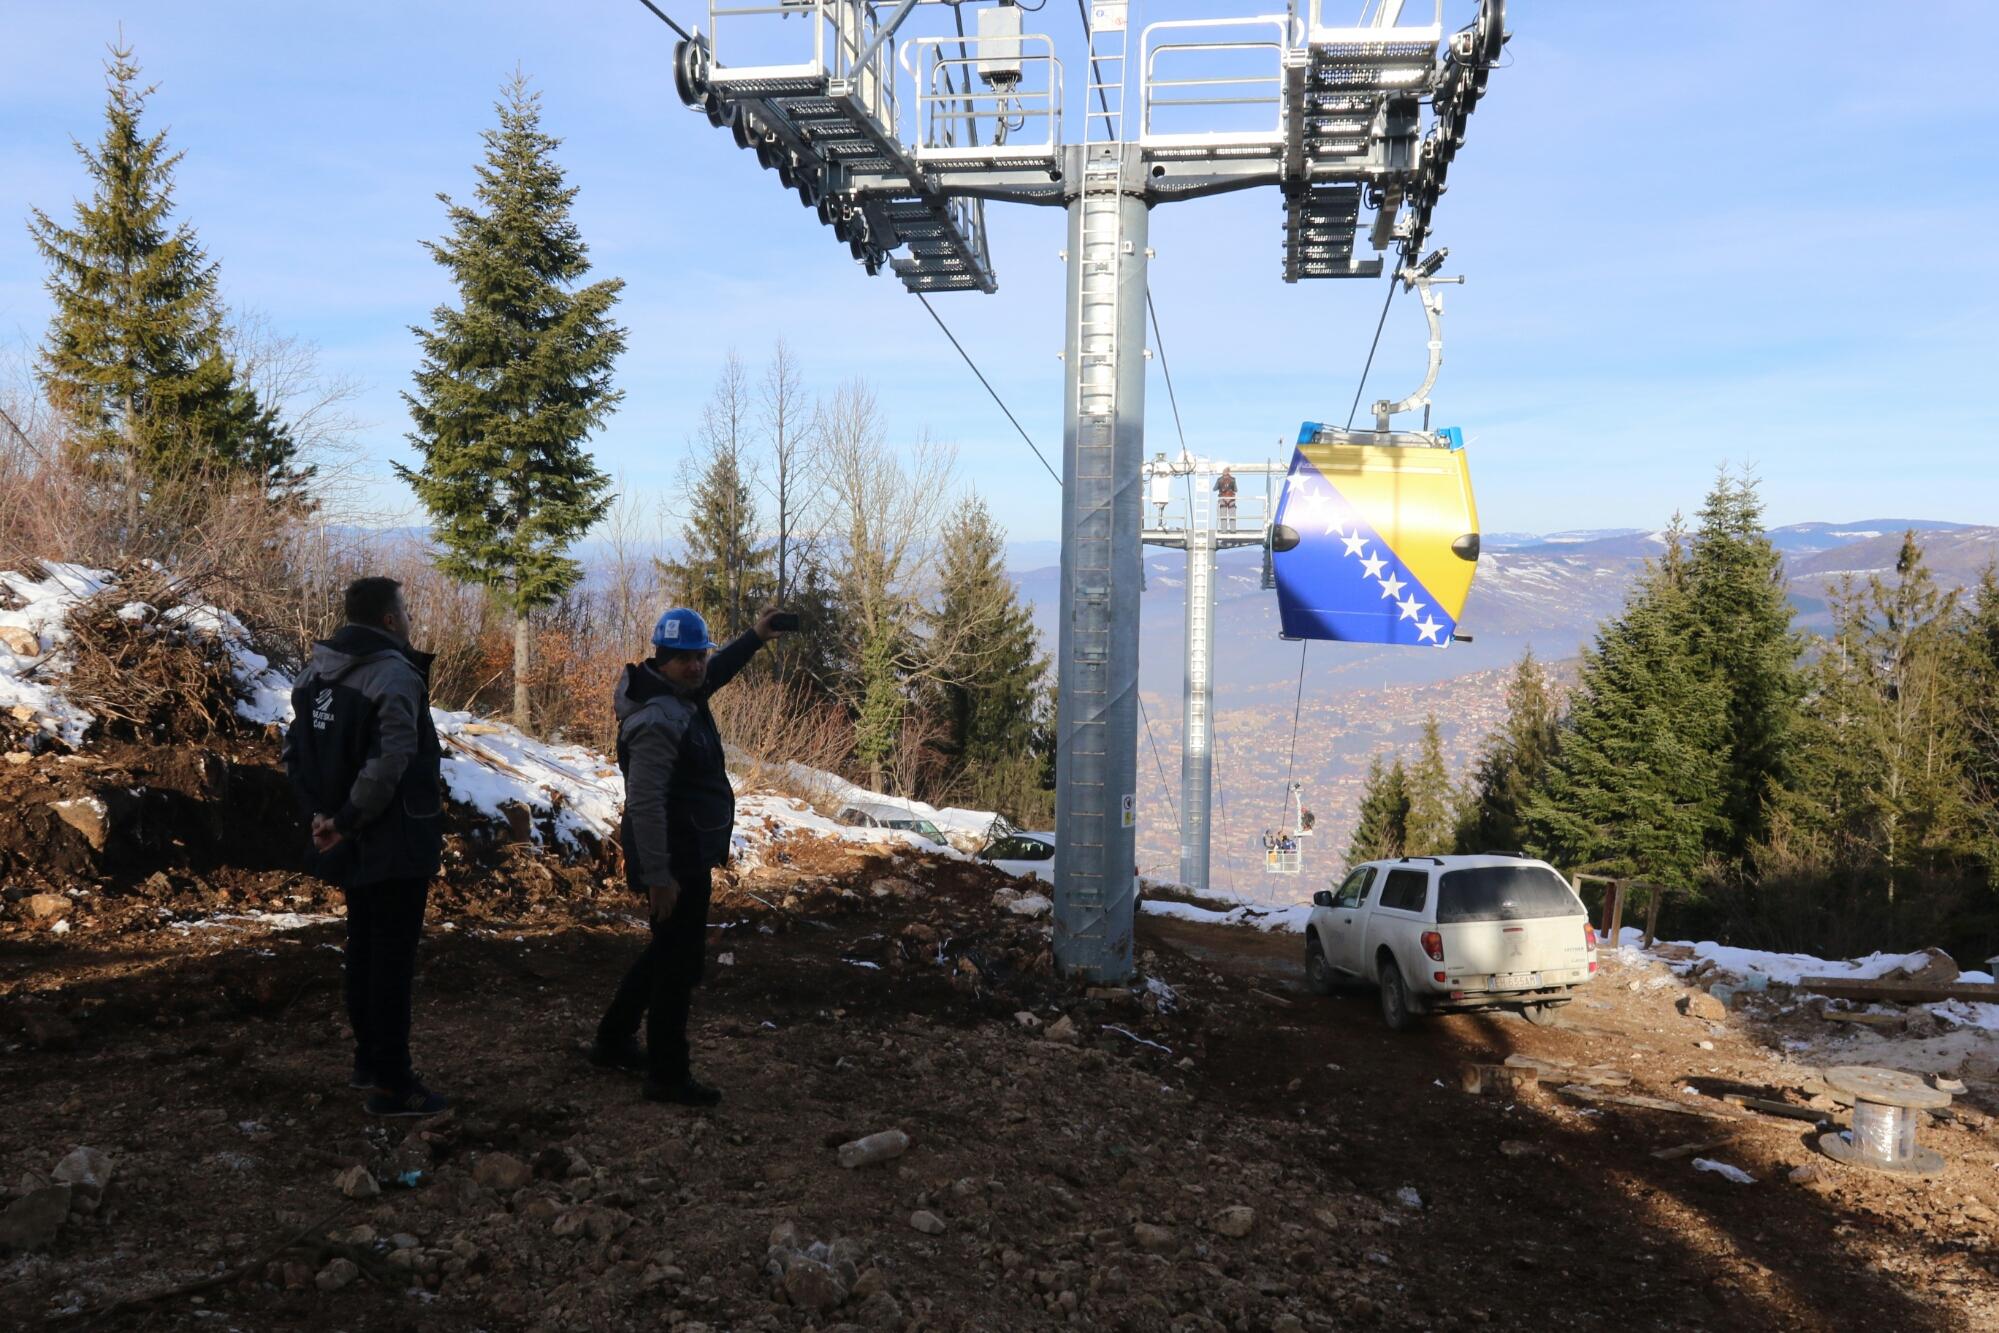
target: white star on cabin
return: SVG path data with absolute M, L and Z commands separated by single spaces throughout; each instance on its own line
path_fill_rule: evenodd
M 1386 562 L 1381 557 L 1371 556 L 1361 561 L 1368 577 L 1379 579 L 1380 573 Z
M 1381 597 L 1393 599 L 1398 598 L 1403 589 L 1408 586 L 1391 572 L 1388 578 L 1380 580 L 1381 592 Z
M 1343 543 L 1346 549 L 1346 554 L 1354 556 L 1361 556 L 1367 544 L 1365 539 L 1357 533 L 1343 538 Z
M 1399 619 L 1415 619 L 1423 608 L 1422 603 L 1412 596 L 1397 603 L 1401 612 Z
M 1420 636 L 1425 642 L 1434 642 L 1438 632 L 1442 627 L 1440 623 L 1427 617 L 1416 625 Z

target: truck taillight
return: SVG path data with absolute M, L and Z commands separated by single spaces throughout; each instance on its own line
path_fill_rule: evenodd
M 1598 938 L 1592 924 L 1585 920 L 1584 929 L 1586 946 L 1594 951 L 1598 946 Z
M 1423 932 L 1421 939 L 1421 945 L 1425 952 L 1432 960 L 1440 962 L 1444 961 L 1443 941 L 1439 932 L 1433 931 Z

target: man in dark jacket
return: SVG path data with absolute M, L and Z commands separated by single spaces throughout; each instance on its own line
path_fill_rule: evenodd
M 726 771 L 723 744 L 707 701 L 742 670 L 762 644 L 778 636 L 779 612 L 766 610 L 752 629 L 716 651 L 702 618 L 690 609 L 665 612 L 654 629 L 652 659 L 627 666 L 614 695 L 619 724 L 618 761 L 627 786 L 621 838 L 629 882 L 648 899 L 652 940 L 623 980 L 600 1024 L 590 1057 L 596 1065 L 645 1073 L 647 1099 L 712 1107 L 722 1094 L 692 1076 L 687 1031 L 692 991 L 703 973 L 712 870 L 729 859 L 735 797 Z M 635 1037 L 642 1014 L 647 1018 L 647 1044 L 642 1052 Z
M 287 768 L 313 832 L 308 862 L 314 873 L 341 886 L 347 899 L 346 1002 L 356 1043 L 351 1087 L 370 1092 L 365 1109 L 379 1116 L 422 1116 L 444 1110 L 447 1100 L 424 1087 L 412 1067 L 409 1043 L 414 966 L 430 882 L 440 867 L 442 843 L 441 752 L 427 697 L 431 655 L 415 651 L 408 642 L 409 624 L 399 585 L 392 579 L 374 577 L 357 580 L 345 590 L 345 626 L 317 645 L 293 693 L 294 717 L 284 750 Z

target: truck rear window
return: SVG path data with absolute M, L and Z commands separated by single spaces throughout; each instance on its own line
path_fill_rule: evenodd
M 1546 867 L 1525 865 L 1470 868 L 1448 871 L 1441 876 L 1436 920 L 1440 923 L 1454 923 L 1529 919 L 1584 914 L 1584 907 L 1558 875 Z

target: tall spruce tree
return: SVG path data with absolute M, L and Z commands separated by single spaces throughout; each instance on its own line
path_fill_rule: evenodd
M 1692 545 L 1688 592 L 1692 615 L 1691 645 L 1698 667 L 1724 702 L 1721 816 L 1715 831 L 1714 851 L 1738 865 L 1767 833 L 1767 803 L 1786 778 L 1803 679 L 1797 666 L 1801 644 L 1792 629 L 1793 612 L 1785 590 L 1782 559 L 1763 530 L 1761 502 L 1754 481 L 1722 473 L 1706 498 Z
M 408 437 L 422 459 L 420 468 L 397 467 L 432 517 L 441 570 L 487 588 L 514 617 L 514 714 L 519 725 L 529 725 L 530 613 L 556 602 L 583 574 L 567 551 L 610 507 L 609 480 L 582 446 L 621 400 L 610 379 L 626 335 L 609 317 L 623 284 L 615 278 L 575 287 L 589 271 L 587 249 L 570 214 L 575 195 L 554 158 L 560 141 L 541 130 L 540 98 L 517 72 L 496 105 L 499 126 L 484 132 L 485 160 L 477 169 L 476 207 L 455 204 L 444 194 L 452 232 L 426 249 L 452 276 L 461 304 L 436 307 L 431 328 L 415 328 L 423 353 L 413 393 L 403 395 L 417 429 Z
M 1462 828 L 1459 851 L 1522 850 L 1528 841 L 1523 812 L 1530 795 L 1543 779 L 1557 743 L 1559 713 L 1549 679 L 1529 649 L 1517 665 L 1506 692 L 1506 715 L 1499 730 L 1488 740 L 1475 769 Z
M 1786 804 L 1787 832 L 1803 831 L 1828 852 L 1832 873 L 1877 884 L 1891 910 L 1906 886 L 1922 877 L 1950 872 L 1977 847 L 1972 781 L 1973 743 L 1964 705 L 1958 595 L 1938 587 L 1912 532 L 1902 542 L 1893 581 L 1872 575 L 1864 586 L 1845 580 L 1829 599 L 1834 629 L 1813 670 L 1805 752 Z
M 1989 565 L 1982 573 L 1965 616 L 1961 697 L 1965 702 L 1969 753 L 1966 766 L 1981 858 L 1985 864 L 1988 878 L 1999 873 L 1999 569 Z
M 1689 890 L 1699 889 L 1706 852 L 1720 818 L 1724 702 L 1712 689 L 1689 645 L 1693 615 L 1684 537 L 1676 521 L 1665 554 L 1639 581 L 1619 618 L 1604 625 L 1584 660 L 1546 781 L 1528 803 L 1529 849 L 1571 865 L 1600 867 Z
M 1437 855 L 1454 851 L 1456 839 L 1456 823 L 1453 807 L 1455 794 L 1443 756 L 1440 731 L 1433 712 L 1426 717 L 1416 762 L 1406 771 L 1407 810 L 1404 821 L 1403 853 L 1407 855 Z
M 1047 659 L 1041 655 L 1030 609 L 1022 604 L 1005 568 L 1004 535 L 983 500 L 973 496 L 949 518 L 941 535 L 942 558 L 937 599 L 925 620 L 933 660 L 929 674 L 944 732 L 937 745 L 955 778 L 977 784 L 977 774 L 1034 750 L 1046 737 L 1039 723 L 1040 704 L 1046 692 Z
M 1386 765 L 1378 752 L 1371 758 L 1354 831 L 1350 839 L 1345 859 L 1349 867 L 1368 861 L 1403 856 L 1406 848 L 1405 836 L 1410 807 L 1406 774 L 1400 758 Z
M 140 126 L 153 87 L 141 86 L 129 46 L 110 52 L 104 134 L 96 147 L 74 146 L 95 186 L 90 200 L 76 202 L 74 226 L 63 226 L 39 208 L 31 211 L 30 232 L 50 271 L 46 287 L 56 307 L 40 354 L 39 377 L 51 403 L 71 426 L 74 455 L 129 509 L 127 540 L 142 545 L 174 534 L 147 531 L 148 513 L 167 487 L 187 493 L 235 477 L 251 477 L 275 497 L 295 498 L 311 475 L 284 423 L 241 381 L 227 352 L 217 272 L 187 222 L 173 224 L 174 172 L 183 154 L 168 151 L 165 129 L 146 136 Z
M 689 516 L 681 559 L 660 562 L 672 598 L 701 612 L 718 635 L 733 636 L 749 628 L 759 607 L 775 595 L 771 547 L 760 540 L 757 498 L 749 474 L 748 440 L 749 406 L 747 377 L 739 357 L 731 352 L 704 412 L 698 441 L 701 461 L 689 484 Z
M 702 411 L 695 461 L 684 475 L 688 492 L 689 516 L 682 559 L 660 563 L 671 595 L 682 604 L 698 609 L 716 633 L 728 638 L 750 628 L 759 607 L 776 595 L 776 581 L 771 570 L 772 548 L 759 537 L 760 515 L 751 476 L 754 466 L 750 450 L 752 399 L 748 374 L 738 354 L 729 352 L 714 390 Z

